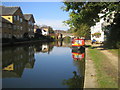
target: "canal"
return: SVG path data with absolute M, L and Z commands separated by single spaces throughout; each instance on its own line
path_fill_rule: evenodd
M 83 88 L 84 80 L 85 59 L 85 55 L 84 51 L 74 50 L 71 49 L 71 45 L 70 43 L 62 42 L 52 42 L 50 43 L 40 43 L 28 45 L 19 46 L 7 47 L 3 47 L 2 52 L 2 84 L 3 88 Z

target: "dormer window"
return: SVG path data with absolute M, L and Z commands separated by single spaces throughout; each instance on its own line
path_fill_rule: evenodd
M 17 19 L 19 22 L 19 16 L 17 14 Z

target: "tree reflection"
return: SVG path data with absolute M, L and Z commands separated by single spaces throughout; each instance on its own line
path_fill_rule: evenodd
M 78 50 L 76 49 L 72 49 L 72 56 L 74 61 L 73 62 L 76 67 L 77 67 L 77 72 L 76 71 L 73 72 L 74 76 L 71 78 L 67 80 L 65 80 L 64 79 L 63 84 L 69 86 L 69 88 L 79 88 L 79 90 L 82 90 L 83 89 L 84 81 L 85 66 L 85 49 Z M 78 71 L 79 75 L 77 75 L 77 74 Z
M 83 86 L 83 76 L 82 78 L 79 74 L 78 76 L 76 71 L 73 71 L 74 76 L 71 78 L 67 80 L 65 80 L 63 81 L 63 85 L 66 85 L 70 87 L 68 88 L 81 88 L 81 90 L 82 90 Z

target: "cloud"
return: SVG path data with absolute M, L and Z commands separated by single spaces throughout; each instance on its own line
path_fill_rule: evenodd
M 63 22 L 65 20 L 56 20 L 46 19 L 48 20 L 44 19 L 38 19 L 40 20 L 36 21 L 36 24 L 41 25 L 45 25 L 50 26 L 55 30 L 68 30 L 69 28 L 69 27 L 64 25 Z

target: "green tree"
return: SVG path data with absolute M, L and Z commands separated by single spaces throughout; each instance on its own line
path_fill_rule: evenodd
M 49 32 L 50 33 L 54 33 L 54 31 L 52 27 L 48 26 Z
M 106 16 L 110 17 L 108 18 L 109 20 L 112 16 L 111 12 L 112 13 L 114 11 L 115 11 L 115 15 L 114 18 L 115 16 L 114 20 L 116 18 L 119 19 L 120 9 L 120 2 L 64 2 L 64 4 L 65 6 L 61 8 L 65 11 L 70 13 L 69 14 L 70 19 L 66 21 L 63 22 L 67 24 L 71 27 L 74 28 L 74 32 L 78 35 L 81 36 L 82 33 L 84 36 L 86 32 L 86 35 L 89 34 L 90 30 L 90 27 L 95 25 L 97 21 L 98 22 L 99 22 L 101 18 L 107 19 Z M 112 38 L 110 39 L 114 40 L 113 37 L 117 37 L 120 36 L 119 33 L 120 31 L 116 29 L 120 28 L 119 27 L 118 22 L 117 24 L 115 20 L 113 22 L 110 26 L 111 26 L 109 30 L 111 30 L 108 32 L 111 32 L 111 36 L 108 38 Z M 83 28 L 85 27 L 81 25 L 86 25 L 87 27 L 88 28 Z M 104 15 L 100 17 L 99 15 L 100 13 Z M 113 35 L 112 28 L 114 32 L 114 34 Z M 115 22 L 116 24 L 117 25 L 113 25 Z M 116 31 L 117 34 L 115 34 Z M 113 28 L 114 26 L 114 30 Z M 116 35 L 118 36 L 115 36 Z

